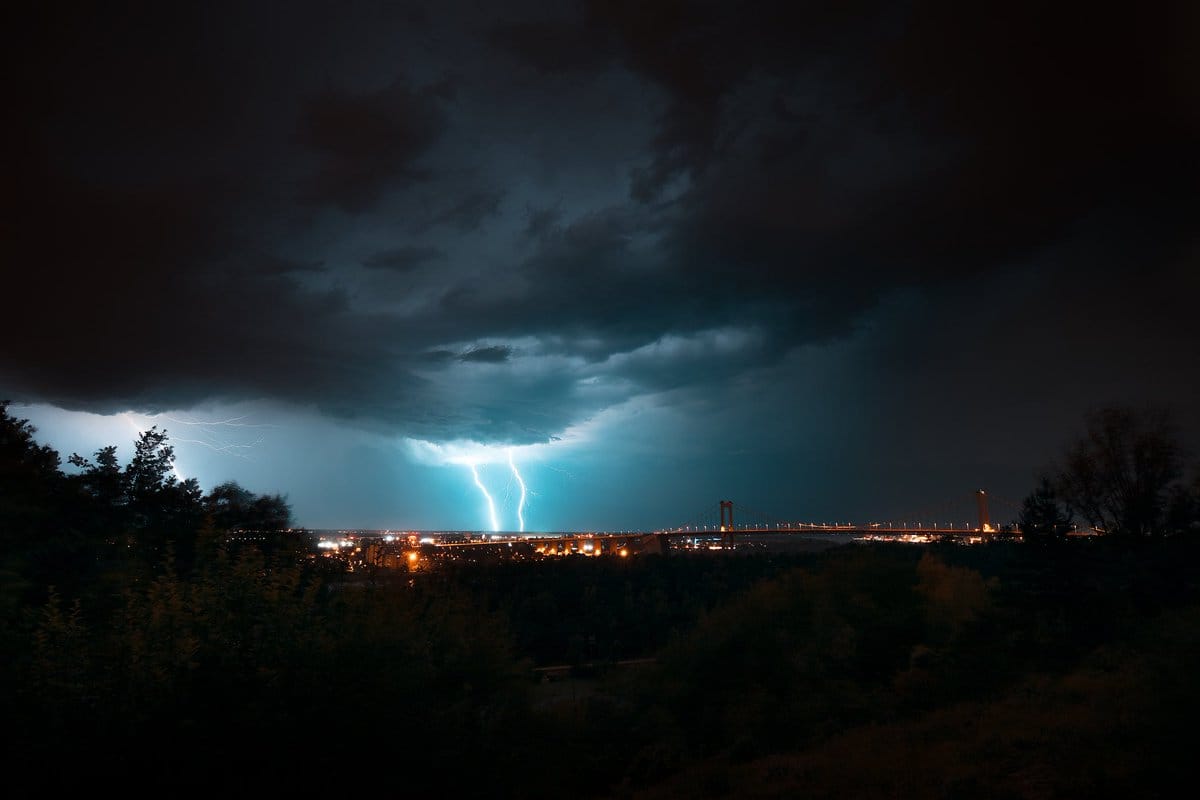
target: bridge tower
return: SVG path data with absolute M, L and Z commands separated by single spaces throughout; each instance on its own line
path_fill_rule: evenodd
M 976 491 L 976 496 L 978 511 L 978 520 L 980 532 L 989 532 L 993 530 L 990 520 L 986 490 L 980 489 Z
M 733 502 L 726 500 L 720 500 L 720 529 L 722 533 L 722 546 L 731 546 L 733 541 L 734 522 L 733 509 Z

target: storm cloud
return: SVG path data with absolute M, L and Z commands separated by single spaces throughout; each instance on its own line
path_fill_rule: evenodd
M 345 11 L 324 3 L 137 5 L 64 16 L 26 5 L 14 24 L 6 251 L 7 334 L 0 339 L 0 385 L 13 399 L 89 411 L 151 410 L 261 399 L 289 403 L 392 436 L 521 444 L 550 441 L 571 427 L 635 400 L 716 414 L 752 388 L 802 397 L 814 362 L 845 392 L 860 393 L 884 381 L 894 402 L 931 410 L 948 401 L 921 378 L 937 363 L 956 384 L 1033 384 L 1033 377 L 1106 361 L 1121 379 L 1075 371 L 1073 390 L 1045 399 L 1055 420 L 1141 385 L 1184 406 L 1199 397 L 1194 369 L 1161 375 L 1159 354 L 1197 349 L 1191 299 L 1198 285 L 1200 93 L 1196 9 L 1183 3 L 1108 11 L 1093 4 L 823 3 L 675 3 L 589 2 L 546 13 L 532 2 L 488 9 L 457 2 Z M 988 401 L 962 426 L 981 429 Z M 822 414 L 815 399 L 795 413 Z

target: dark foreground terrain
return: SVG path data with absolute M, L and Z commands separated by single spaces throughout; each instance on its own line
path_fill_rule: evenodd
M 461 792 L 506 796 L 599 796 L 1034 797 L 1161 794 L 1190 772 L 1192 729 L 1200 703 L 1200 609 L 1194 576 L 1198 546 L 1170 540 L 1132 550 L 1087 541 L 1046 548 L 1015 544 L 972 548 L 851 546 L 808 556 L 679 556 L 464 565 L 450 572 L 386 574 L 367 584 L 252 550 L 233 553 L 218 547 L 187 574 L 104 575 L 78 599 L 52 594 L 35 607 L 13 604 L 5 626 L 4 715 L 11 743 L 5 757 L 44 786 L 118 784 L 169 792 L 198 788 L 270 791 L 391 787 L 398 795 Z

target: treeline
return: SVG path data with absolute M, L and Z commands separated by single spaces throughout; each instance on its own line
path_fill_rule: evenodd
M 178 479 L 174 469 L 174 454 L 166 432 L 155 427 L 141 433 L 134 443 L 133 456 L 123 468 L 118 461 L 116 445 L 101 448 L 89 459 L 73 453 L 68 460 L 74 471 L 63 472 L 61 456 L 49 446 L 38 444 L 29 421 L 13 418 L 5 404 L 0 404 L 0 557 L 4 578 L 0 588 L 7 604 L 19 597 L 36 598 L 52 585 L 68 596 L 90 588 L 105 572 L 134 570 L 151 577 L 169 566 L 178 573 L 189 574 L 204 547 L 214 548 L 233 527 L 252 527 L 279 531 L 289 526 L 291 511 L 283 496 L 254 494 L 230 481 L 204 495 L 195 479 Z
M 291 512 L 282 496 L 258 496 L 230 482 L 203 494 L 194 480 L 177 479 L 167 433 L 154 428 L 139 435 L 127 465 L 119 464 L 115 447 L 104 447 L 90 458 L 72 455 L 67 473 L 58 452 L 36 441 L 33 428 L 0 405 L 0 650 L 0 713 L 10 734 L 2 757 L 39 789 L 100 784 L 144 786 L 170 794 L 204 788 L 276 790 L 334 784 L 354 765 L 398 739 L 454 743 L 424 762 L 420 780 L 431 786 L 442 770 L 453 780 L 458 748 L 486 750 L 491 737 L 507 735 L 526 705 L 518 701 L 528 684 L 528 667 L 514 655 L 504 621 L 450 586 L 407 591 L 347 583 L 332 561 L 308 559 L 308 548 L 287 533 Z M 234 527 L 278 532 L 252 544 L 228 535 Z M 518 764 L 496 762 L 492 772 L 516 771 Z

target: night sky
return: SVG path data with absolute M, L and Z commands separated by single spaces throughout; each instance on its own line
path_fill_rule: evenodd
M 298 523 L 316 527 L 491 528 L 470 464 L 495 496 L 500 527 L 517 528 L 512 455 L 531 492 L 524 514 L 530 529 L 648 528 L 692 521 L 721 498 L 785 521 L 970 520 L 979 486 L 1010 507 L 1032 488 L 1037 472 L 1081 426 L 1085 411 L 1107 403 L 1169 405 L 1193 447 L 1200 436 L 1200 58 L 1200 5 L 1139 3 L 1107 12 L 1098 4 L 827 2 L 823 3 L 127 3 L 75 10 L 25 3 L 6 24 L 4 334 L 0 339 L 0 389 L 64 456 L 117 442 L 126 458 L 138 430 L 157 424 L 172 433 L 180 475 L 289 495 Z

